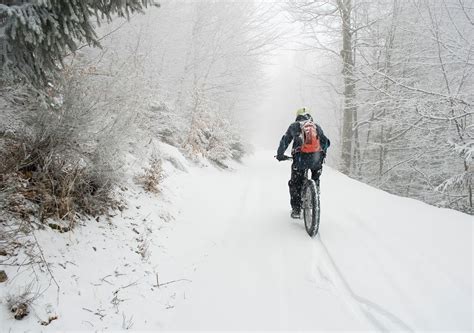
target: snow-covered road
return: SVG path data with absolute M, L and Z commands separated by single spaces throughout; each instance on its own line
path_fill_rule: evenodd
M 168 329 L 286 329 L 334 330 L 472 330 L 472 245 L 473 233 L 471 217 L 454 211 L 435 208 L 413 200 L 396 197 L 349 179 L 326 167 L 322 179 L 322 217 L 320 235 L 313 240 L 308 237 L 301 222 L 289 219 L 288 189 L 289 163 L 276 163 L 271 152 L 261 152 L 249 158 L 233 172 L 217 172 L 212 168 L 196 170 L 174 180 L 175 192 L 180 194 L 177 204 L 182 209 L 164 246 L 168 255 L 161 258 L 160 270 L 172 277 L 180 276 L 189 280 L 176 289 L 176 301 L 162 327 Z
M 307 235 L 302 222 L 290 219 L 287 182 L 291 163 L 278 163 L 271 152 L 261 152 L 247 158 L 232 171 L 191 166 L 175 148 L 162 145 L 161 150 L 167 175 L 160 195 L 145 192 L 131 181 L 126 196 L 128 209 L 115 213 L 114 217 L 84 221 L 70 233 L 57 233 L 47 229 L 35 232 L 58 288 L 53 284 L 47 271 L 39 272 L 26 267 L 4 266 L 11 279 L 0 286 L 0 332 L 25 331 L 115 330 L 130 328 L 137 330 L 212 330 L 320 330 L 472 331 L 473 239 L 472 217 L 455 211 L 436 208 L 414 200 L 397 197 L 352 180 L 326 166 L 321 180 L 322 208 L 320 235 L 312 239 Z M 12 295 L 21 295 L 31 289 L 35 298 L 31 305 L 31 315 L 20 321 L 14 320 L 4 301 Z M 21 263 L 29 257 L 20 255 L 10 260 Z M 55 317 L 48 326 L 41 326 L 41 322 Z M 132 163 L 129 170 L 138 170 L 137 166 Z

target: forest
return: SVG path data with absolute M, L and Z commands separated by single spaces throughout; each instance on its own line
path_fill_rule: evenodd
M 60 179 L 61 186 L 82 192 L 93 186 L 105 193 L 117 183 L 120 162 L 130 145 L 141 146 L 149 138 L 161 140 L 180 148 L 190 158 L 202 157 L 223 165 L 227 159 L 240 159 L 255 143 L 245 140 L 249 112 L 265 92 L 265 64 L 275 52 L 297 39 L 284 28 L 283 19 L 298 27 L 297 57 L 306 59 L 303 79 L 311 88 L 304 92 L 306 105 L 317 104 L 317 112 L 327 115 L 324 121 L 334 127 L 331 165 L 354 178 L 395 194 L 422 200 L 428 203 L 472 213 L 473 89 L 472 37 L 473 31 L 472 6 L 462 0 L 422 1 L 401 0 L 365 1 L 335 1 L 292 1 L 278 4 L 228 1 L 182 2 L 163 2 L 147 9 L 147 16 L 137 13 L 152 3 L 138 1 L 132 5 L 86 8 L 67 2 L 50 2 L 62 16 L 55 26 L 45 25 L 51 15 L 33 1 L 11 1 L 1 7 L 3 19 L 2 58 L 2 182 L 13 182 L 11 175 L 38 169 L 37 177 Z M 43 195 L 53 198 L 62 195 L 45 188 Z M 71 179 L 71 171 L 83 174 Z M 83 205 L 72 201 L 70 206 Z
M 0 290 L 0 303 L 6 303 L 17 320 L 30 313 L 20 305 L 31 307 L 44 295 L 43 286 L 59 290 L 62 282 L 52 261 L 54 257 L 52 233 L 80 239 L 84 228 L 97 229 L 94 223 L 107 220 L 109 227 L 125 214 L 135 214 L 139 207 L 150 209 L 124 231 L 142 261 L 151 264 L 152 235 L 185 213 L 188 203 L 175 204 L 192 191 L 193 198 L 208 199 L 199 206 L 191 204 L 201 222 L 205 211 L 222 219 L 235 210 L 235 221 L 251 221 L 254 215 L 266 221 L 265 211 L 273 212 L 271 201 L 279 193 L 288 194 L 281 164 L 263 162 L 263 157 L 273 158 L 281 138 L 301 107 L 306 107 L 331 140 L 322 178 L 322 209 L 338 204 L 348 209 L 362 197 L 376 210 L 392 202 L 396 210 L 409 209 L 411 201 L 399 201 L 400 197 L 424 202 L 432 211 L 424 217 L 447 214 L 444 228 L 466 231 L 464 221 L 473 216 L 474 145 L 474 2 L 470 0 L 278 0 L 1 0 L 0 11 L 0 284 L 15 276 L 31 276 L 17 280 L 22 289 L 12 296 L 7 288 Z M 361 194 L 344 199 L 344 192 L 352 193 L 352 180 L 360 182 Z M 132 328 L 132 319 L 123 311 L 122 329 Z M 368 316 L 356 294 L 349 290 L 364 318 Z M 409 329 L 392 318 L 393 329 Z M 259 207 L 247 207 L 249 201 L 258 202 L 266 197 Z M 58 318 L 51 316 L 40 322 L 46 326 Z M 390 220 L 389 213 L 377 217 L 383 223 Z M 345 175 L 352 179 L 342 182 L 334 173 Z M 366 185 L 382 191 L 374 196 Z M 151 218 L 165 224 L 149 226 Z M 160 288 L 158 272 L 153 287 Z M 145 267 L 144 276 L 156 268 Z M 235 174 L 241 175 L 243 181 L 234 181 Z M 113 303 L 118 315 L 120 301 Z M 197 185 L 200 176 L 208 182 Z M 338 273 L 338 267 L 331 270 L 334 278 Z M 345 283 L 333 284 L 345 290 Z M 332 266 L 329 256 L 324 267 Z M 267 176 L 273 183 L 263 185 Z M 318 251 L 328 251 L 322 244 Z

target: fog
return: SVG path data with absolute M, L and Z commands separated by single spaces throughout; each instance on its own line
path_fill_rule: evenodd
M 161 0 L 159 8 L 149 7 L 126 18 L 116 12 L 98 26 L 93 23 L 71 33 L 67 26 L 59 32 L 46 26 L 42 30 L 26 27 L 17 22 L 48 22 L 32 13 L 13 11 L 20 18 L 7 21 L 12 27 L 9 38 L 0 37 L 0 44 L 7 43 L 3 50 L 11 50 L 3 56 L 13 71 L 8 76 L 14 83 L 19 74 L 49 96 L 54 95 L 54 101 L 68 101 L 68 126 L 56 126 L 48 117 L 29 119 L 39 113 L 29 113 L 16 123 L 10 124 L 19 113 L 16 109 L 21 103 L 9 104 L 1 123 L 12 132 L 22 129 L 26 134 L 41 132 L 45 121 L 54 136 L 71 138 L 72 144 L 84 147 L 96 146 L 102 162 L 116 166 L 129 149 L 143 149 L 149 141 L 159 140 L 175 147 L 193 161 L 208 160 L 221 166 L 232 160 L 241 160 L 253 150 L 268 149 L 276 151 L 280 138 L 295 118 L 295 110 L 305 106 L 332 142 L 327 154 L 328 164 L 357 179 L 395 194 L 413 197 L 433 204 L 471 212 L 473 205 L 472 184 L 474 73 L 472 64 L 474 32 L 472 21 L 474 9 L 457 0 L 421 1 L 396 0 L 362 1 L 344 0 L 281 1 L 181 1 Z M 50 82 L 44 82 L 53 71 L 53 77 L 74 81 L 67 89 L 58 82 L 56 92 L 50 92 Z M 54 133 L 61 129 L 76 129 L 76 139 L 68 133 Z M 56 60 L 63 60 L 64 68 L 56 67 Z M 31 33 L 40 35 L 31 41 Z M 45 156 L 55 156 L 49 152 L 41 152 Z M 40 50 L 31 57 L 32 49 Z M 100 164 L 99 170 L 109 169 Z M 26 46 L 15 41 L 26 41 Z
M 326 134 L 334 144 L 328 157 L 329 162 L 334 160 L 338 150 L 337 145 L 339 133 L 339 120 L 334 111 L 330 107 L 330 97 L 327 93 L 328 88 L 313 82 L 308 72 L 322 65 L 316 60 L 312 60 L 312 52 L 303 51 L 298 43 L 288 43 L 289 47 L 283 46 L 272 55 L 265 67 L 265 77 L 261 99 L 254 110 L 250 110 L 245 119 L 255 119 L 248 121 L 251 141 L 256 149 L 276 149 L 282 136 L 286 131 L 288 127 L 295 119 L 296 110 L 302 107 L 307 107 L 316 122 L 321 125 Z M 294 26 L 288 25 L 289 29 L 297 31 L 300 27 L 295 24 Z
M 251 139 L 257 148 L 276 149 L 279 140 L 286 130 L 288 126 L 295 118 L 295 111 L 305 104 L 304 98 L 300 93 L 300 74 L 295 65 L 294 60 L 295 56 L 294 51 L 282 50 L 271 59 L 272 64 L 267 65 L 265 71 L 268 77 L 265 80 L 265 87 L 260 104 L 256 106 L 255 113 L 256 122 L 252 124 Z

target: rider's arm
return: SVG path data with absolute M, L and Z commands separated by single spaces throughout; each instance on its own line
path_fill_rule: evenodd
M 285 152 L 289 145 L 293 139 L 292 131 L 291 130 L 291 125 L 281 139 L 280 142 L 277 152 L 277 156 L 281 156 L 284 155 Z
M 327 149 L 328 149 L 330 145 L 330 141 L 329 138 L 326 137 L 322 129 L 319 125 L 317 125 L 317 129 L 318 135 L 320 139 L 320 143 L 322 148 L 324 151 L 325 153 Z

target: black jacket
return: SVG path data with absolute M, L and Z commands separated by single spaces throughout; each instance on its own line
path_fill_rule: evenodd
M 291 124 L 286 132 L 281 139 L 278 149 L 277 155 L 283 155 L 291 142 L 293 141 L 292 153 L 294 160 L 294 165 L 299 169 L 318 169 L 330 144 L 330 140 L 325 136 L 321 127 L 316 124 L 317 133 L 320 140 L 321 147 L 323 151 L 323 154 L 319 153 L 301 153 L 299 150 L 303 143 L 301 135 L 301 122 L 307 120 L 313 120 L 309 114 L 301 115 L 297 117 L 295 122 Z

